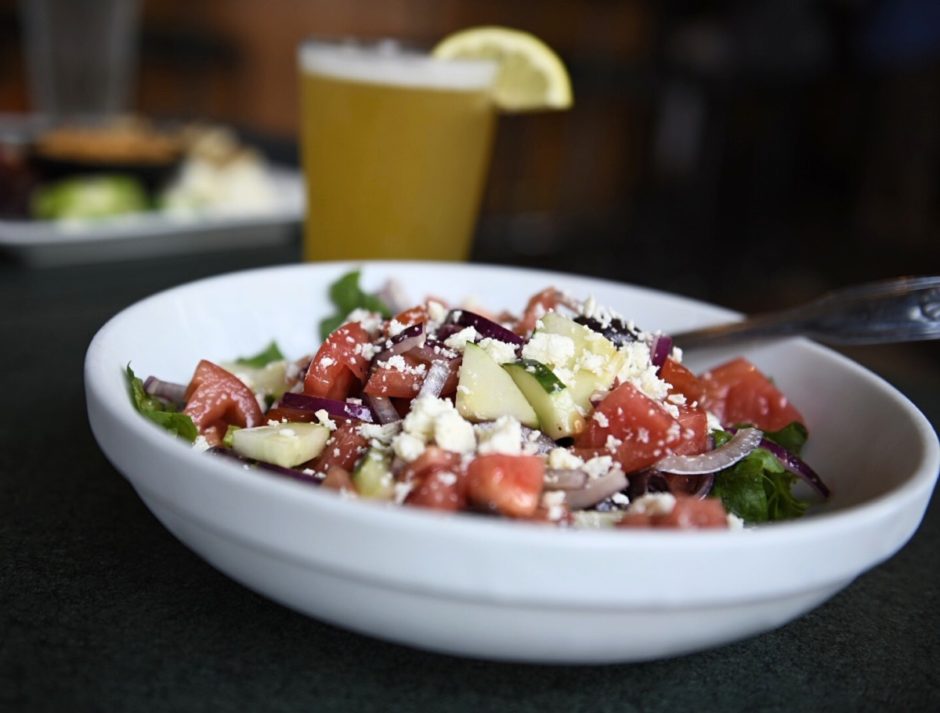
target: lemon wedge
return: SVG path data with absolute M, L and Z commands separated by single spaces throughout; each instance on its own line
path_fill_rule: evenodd
M 572 104 L 571 84 L 567 70 L 555 52 L 539 39 L 525 32 L 497 26 L 480 26 L 459 31 L 443 39 L 431 52 L 434 57 L 442 59 L 484 59 L 497 61 L 500 67 L 494 86 L 494 101 L 501 110 L 511 112 L 569 108 Z

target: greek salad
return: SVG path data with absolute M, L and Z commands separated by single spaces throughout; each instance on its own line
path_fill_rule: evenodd
M 521 314 L 491 313 L 472 303 L 454 307 L 433 296 L 409 306 L 393 283 L 374 295 L 361 289 L 357 271 L 344 275 L 329 290 L 337 313 L 320 323 L 322 342 L 312 355 L 288 360 L 274 342 L 257 355 L 224 363 L 201 360 L 186 385 L 126 372 L 133 402 L 138 412 L 204 451 L 353 497 L 445 511 L 462 511 L 569 527 L 676 528 L 733 528 L 802 516 L 810 502 L 793 490 L 799 481 L 815 499 L 829 497 L 829 488 L 799 456 L 808 434 L 803 415 L 768 377 L 744 357 L 696 374 L 682 364 L 682 352 L 666 334 L 646 331 L 590 298 L 580 300 L 550 286 L 529 299 Z

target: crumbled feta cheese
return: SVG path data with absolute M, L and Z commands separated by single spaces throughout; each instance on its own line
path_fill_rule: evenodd
M 364 423 L 359 426 L 359 432 L 361 436 L 371 441 L 383 444 L 389 444 L 392 440 L 401 430 L 401 422 L 397 421 L 392 423 L 381 425 Z
M 671 493 L 648 493 L 633 501 L 628 511 L 632 513 L 655 515 L 667 515 L 671 513 L 675 505 L 676 499 Z
M 581 468 L 584 464 L 584 460 L 564 448 L 559 447 L 551 450 L 548 454 L 548 467 L 552 469 L 571 470 Z
M 366 361 L 371 361 L 374 356 L 379 352 L 379 348 L 375 344 L 369 343 L 357 343 L 354 349 L 354 353 L 361 356 Z
M 622 444 L 624 440 L 617 438 L 611 434 L 608 434 L 605 442 L 604 447 L 611 452 L 616 451 Z
M 392 444 L 393 450 L 398 457 L 407 462 L 415 461 L 425 450 L 425 443 L 421 438 L 406 432 L 404 432 L 395 437 Z
M 440 414 L 435 420 L 434 429 L 434 441 L 443 449 L 458 453 L 470 453 L 476 448 L 476 440 L 472 424 L 465 420 L 453 409 Z
M 474 327 L 470 326 L 463 329 L 447 338 L 444 343 L 448 347 L 457 351 L 462 352 L 468 342 L 473 342 L 481 336 Z
M 519 455 L 522 450 L 522 434 L 520 422 L 514 418 L 505 415 L 499 417 L 495 422 L 487 427 L 477 427 L 476 430 L 479 441 L 478 451 L 481 455 L 495 453 L 510 455 Z
M 498 364 L 504 364 L 516 361 L 516 349 L 515 345 L 491 338 L 484 338 L 477 344 Z
M 534 360 L 547 365 L 565 365 L 575 356 L 575 342 L 569 337 L 545 332 L 535 332 L 523 348 L 522 354 L 524 358 Z
M 606 415 L 600 411 L 595 411 L 593 415 L 592 414 L 592 419 L 598 423 L 603 429 L 609 426 L 609 421 Z
M 619 468 L 619 465 L 615 465 L 611 456 L 596 456 L 583 464 L 582 469 L 586 471 L 591 479 L 595 479 L 606 475 L 615 467 Z
M 319 363 L 321 367 L 327 368 L 335 363 L 336 363 L 334 359 L 328 356 L 324 356 Z
M 610 499 L 616 505 L 623 507 L 629 505 L 630 501 L 629 497 L 625 494 L 621 492 L 617 492 L 612 495 Z
M 601 354 L 585 349 L 580 352 L 576 365 L 576 369 L 585 370 L 596 375 L 604 375 L 607 369 L 608 363 L 607 359 Z M 592 332 L 595 335 L 603 339 L 602 335 Z
M 203 435 L 198 435 L 192 445 L 192 448 L 198 452 L 204 452 L 208 450 L 212 447 Z
M 707 428 L 709 432 L 723 430 L 723 428 L 719 420 L 715 414 L 710 411 L 706 411 Z
M 427 441 L 433 438 L 436 418 L 440 415 L 448 411 L 454 410 L 453 405 L 447 400 L 430 397 L 422 397 L 414 400 L 409 411 L 402 424 L 404 431 Z
M 435 300 L 428 300 L 427 305 L 427 310 L 430 321 L 436 323 L 442 323 L 446 320 L 447 312 L 446 308 L 439 302 Z
M 328 412 L 324 409 L 318 409 L 315 413 L 318 423 L 332 431 L 336 430 L 337 426 L 335 422 L 330 418 Z
M 393 487 L 394 498 L 394 502 L 399 505 L 403 504 L 408 495 L 414 487 L 414 483 L 409 481 L 410 482 L 396 482 Z
M 682 405 L 686 404 L 687 400 L 683 394 L 675 393 L 667 396 L 667 401 L 673 404 Z
M 472 425 L 461 417 L 449 400 L 430 397 L 424 397 L 413 400 L 411 409 L 402 424 L 404 433 L 417 439 L 423 444 L 433 441 L 442 448 L 459 453 L 472 452 L 476 446 L 476 439 Z
M 729 530 L 742 530 L 744 527 L 744 521 L 739 517 L 733 513 L 727 513 L 727 525 Z
M 563 517 L 565 510 L 564 505 L 566 498 L 564 491 L 550 491 L 542 493 L 541 504 L 547 511 L 547 516 L 549 520 L 558 520 Z
M 451 486 L 456 484 L 458 479 L 456 474 L 446 471 L 443 471 L 436 473 L 436 479 L 443 485 L 447 486 Z
M 406 327 L 406 325 L 397 321 L 396 319 L 393 319 L 388 322 L 387 330 L 390 337 L 393 337 L 401 333 Z
M 379 366 L 393 370 L 403 372 L 407 371 L 408 365 L 403 356 L 399 354 L 397 354 L 390 357 L 385 361 L 379 363 Z
M 580 311 L 581 315 L 587 318 L 595 320 L 600 324 L 602 328 L 610 325 L 613 320 L 619 318 L 618 314 L 605 306 L 599 305 L 593 296 L 590 296 L 582 302 Z
M 626 343 L 619 350 L 625 359 L 617 375 L 619 382 L 629 382 L 645 395 L 653 400 L 661 402 L 668 396 L 670 388 L 668 383 L 658 377 L 656 367 L 651 364 L 649 344 L 642 341 Z
M 345 318 L 344 323 L 357 322 L 372 336 L 376 336 L 380 330 L 383 320 L 380 314 L 366 310 L 362 308 L 357 308 L 348 314 Z

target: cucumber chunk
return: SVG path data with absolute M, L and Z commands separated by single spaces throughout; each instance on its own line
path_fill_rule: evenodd
M 565 363 L 548 365 L 552 367 L 560 367 L 573 372 L 567 384 L 574 402 L 584 410 L 590 410 L 592 406 L 590 400 L 592 394 L 609 390 L 623 364 L 624 358 L 614 344 L 600 334 L 556 312 L 548 312 L 541 319 L 540 331 L 567 337 L 573 341 L 575 346 L 574 356 Z
M 533 360 L 524 360 L 511 364 L 507 364 L 502 367 L 510 376 L 538 416 L 539 428 L 553 439 L 575 435 L 583 430 L 585 426 L 584 418 L 578 405 L 573 401 L 570 391 L 547 366 Z
M 392 457 L 390 453 L 382 449 L 372 447 L 364 455 L 357 466 L 353 474 L 353 481 L 359 495 L 365 498 L 384 500 L 392 500 L 394 493 L 394 480 L 391 470 Z
M 279 398 L 287 390 L 287 375 L 288 361 L 281 360 L 271 362 L 262 367 L 255 367 L 234 362 L 223 363 L 221 366 L 236 376 L 248 385 L 255 392 Z
M 524 425 L 533 428 L 538 426 L 538 417 L 532 407 L 509 374 L 480 347 L 468 342 L 465 348 L 463 359 L 459 374 L 459 381 L 456 397 L 456 409 L 463 418 L 473 421 L 485 421 L 494 420 L 502 416 L 511 416 Z
M 288 468 L 293 467 L 312 459 L 320 454 L 330 436 L 330 430 L 318 424 L 291 422 L 236 430 L 232 435 L 233 450 L 246 457 Z

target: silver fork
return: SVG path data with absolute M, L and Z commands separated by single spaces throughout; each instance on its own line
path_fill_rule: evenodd
M 940 338 L 940 276 L 896 278 L 833 291 L 803 305 L 779 311 L 750 316 L 740 321 L 692 330 L 672 335 L 674 342 L 684 349 L 727 344 L 733 342 L 795 336 L 804 336 L 831 345 L 866 345 L 931 340 Z

